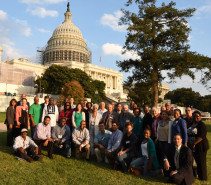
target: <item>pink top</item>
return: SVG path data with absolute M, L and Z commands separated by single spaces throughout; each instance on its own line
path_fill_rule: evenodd
M 22 115 L 21 116 L 22 112 L 22 109 L 25 110 L 29 111 L 28 110 L 28 106 L 27 105 L 25 106 L 17 106 L 16 109 L 16 117 L 15 115 L 17 123 L 19 119 Z

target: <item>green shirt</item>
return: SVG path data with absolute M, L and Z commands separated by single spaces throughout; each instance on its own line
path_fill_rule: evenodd
M 80 126 L 80 124 L 83 118 L 82 116 L 82 112 L 75 112 L 75 121 L 76 127 Z
M 35 124 L 38 125 L 36 124 L 40 123 L 41 117 L 41 105 L 39 104 L 32 104 L 30 107 L 29 114 L 31 114 L 33 118 Z

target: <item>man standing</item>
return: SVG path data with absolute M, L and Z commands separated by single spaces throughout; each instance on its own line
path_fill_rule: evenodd
M 109 139 L 110 139 L 111 132 L 107 130 L 105 130 L 105 126 L 103 122 L 99 123 L 99 132 L 96 136 L 94 140 L 94 148 L 95 154 L 97 158 L 97 162 L 102 162 L 105 157 L 105 151 L 107 148 Z
M 106 110 L 105 105 L 106 107 L 105 102 L 101 102 L 99 105 L 99 109 L 98 111 L 102 116 L 106 111 L 107 113 L 107 108 Z
M 79 158 L 84 151 L 86 154 L 86 160 L 89 160 L 90 154 L 90 143 L 89 145 L 90 139 L 89 132 L 87 128 L 86 127 L 86 122 L 83 120 L 82 119 L 80 126 L 78 128 L 74 129 L 73 133 L 72 134 L 72 139 L 75 146 L 75 154 L 76 158 Z
M 21 158 L 27 160 L 25 161 L 32 162 L 34 159 L 35 161 L 40 159 L 40 156 L 38 156 L 38 147 L 35 143 L 31 138 L 27 136 L 27 129 L 23 128 L 21 131 L 21 135 L 15 138 L 15 139 L 14 143 L 13 148 L 15 152 L 15 156 L 16 155 Z
M 49 125 L 50 123 L 51 118 L 49 116 L 45 116 L 44 120 L 43 122 L 38 124 L 35 130 L 34 137 L 35 142 L 39 147 L 39 154 L 41 154 L 41 151 L 42 147 L 46 147 L 48 151 L 48 157 L 51 159 L 53 159 L 53 139 L 51 137 L 51 126 Z
M 47 106 L 49 103 L 49 96 L 45 96 L 44 99 L 44 103 L 41 104 L 41 114 L 43 114 L 44 107 L 45 108 L 47 108 Z M 42 117 L 44 115 L 41 115 L 41 119 Z
M 110 165 L 112 165 L 114 167 L 115 162 L 117 153 L 120 146 L 123 135 L 122 131 L 119 130 L 118 127 L 119 129 L 119 124 L 114 122 L 112 124 L 112 133 L 108 143 L 107 151 L 106 149 L 105 153 Z
M 148 129 L 152 130 L 153 117 L 152 116 L 150 113 L 150 110 L 148 105 L 145 105 L 144 110 L 144 114 L 145 114 L 143 118 L 143 127 L 144 131 L 146 129 Z
M 59 118 L 59 114 L 57 104 L 56 106 L 53 98 L 50 98 L 49 103 L 43 110 L 43 114 L 42 119 L 43 120 L 45 116 L 49 116 L 50 118 L 50 125 L 52 128 L 53 130 L 53 126 L 54 128 L 57 124 L 58 118 Z
M 126 103 L 123 107 L 123 110 L 121 114 L 120 112 L 119 118 L 120 128 L 119 128 L 122 132 L 124 128 L 126 123 L 131 122 L 133 121 L 133 117 L 134 117 L 132 113 L 129 112 L 129 108 L 127 104 Z
M 183 184 L 190 185 L 192 184 L 194 179 L 193 174 L 192 163 L 193 165 L 193 158 L 191 150 L 186 146 L 184 145 L 182 145 L 182 137 L 180 134 L 176 134 L 174 137 L 174 147 L 173 145 L 171 149 L 169 149 L 169 154 L 168 152 L 167 156 L 164 156 L 164 169 L 168 171 L 169 173 L 169 177 L 170 177 L 169 181 L 174 183 L 177 184 Z
M 29 110 L 30 122 L 31 133 L 31 137 L 33 137 L 36 125 L 41 122 L 41 105 L 39 103 L 39 98 L 40 97 L 36 96 L 34 98 L 34 104 L 31 105 Z
M 112 104 L 108 104 L 108 111 L 107 111 L 104 113 L 103 114 L 101 121 L 102 122 L 105 124 L 105 128 L 109 130 L 109 128 L 110 130 L 112 126 L 112 122 L 117 122 L 118 120 L 118 114 L 115 112 Z
M 61 118 L 59 122 L 59 125 L 55 126 L 52 132 L 52 139 L 54 139 L 54 147 L 59 151 L 66 154 L 64 155 L 68 158 L 72 157 L 71 156 L 71 147 L 70 134 L 70 130 L 69 126 L 66 125 L 66 118 Z

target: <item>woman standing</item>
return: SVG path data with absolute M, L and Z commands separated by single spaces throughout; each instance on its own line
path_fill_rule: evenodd
M 28 123 L 29 119 L 28 120 L 29 115 L 28 112 L 29 108 L 27 104 L 27 100 L 28 99 L 24 98 L 22 100 L 22 105 L 16 107 L 16 120 L 17 124 L 15 128 L 15 136 L 16 138 L 19 134 L 20 136 L 20 131 L 23 127 L 24 128 L 28 129 L 29 121 Z
M 89 123 L 89 127 L 90 141 L 91 149 L 91 153 L 94 154 L 94 141 L 95 137 L 98 133 L 99 132 L 99 128 L 98 126 L 100 121 L 102 117 L 102 116 L 98 111 L 98 104 L 94 104 L 93 106 L 93 110 L 91 114 L 90 113 Z
M 160 114 L 157 108 L 155 107 L 153 107 L 152 110 L 153 119 L 152 128 L 152 132 L 151 137 L 153 140 L 154 142 L 157 138 L 157 131 L 158 123 L 161 119 Z
M 165 156 L 166 156 L 168 152 L 169 147 L 171 142 L 171 131 L 172 121 L 170 119 L 169 115 L 167 111 L 162 111 L 161 115 L 161 119 L 158 123 L 157 132 L 157 144 L 158 150 L 157 152 L 160 164 L 160 166 L 163 162 L 162 160 L 164 155 Z
M 72 120 L 72 125 L 73 129 L 79 127 L 82 120 L 85 121 L 85 114 L 82 110 L 82 106 L 79 102 L 79 105 L 78 103 L 74 112 L 73 111 Z
M 9 106 L 6 111 L 6 118 L 5 123 L 7 127 L 7 146 L 9 146 L 9 147 L 13 145 L 13 129 L 15 125 L 15 115 L 17 103 L 16 99 L 12 99 L 10 102 Z
M 206 134 L 207 136 L 207 131 L 205 123 L 201 121 L 201 114 L 199 111 L 195 111 L 193 114 L 193 123 L 188 129 L 188 134 L 189 138 L 188 143 L 189 147 L 192 149 L 194 158 L 196 162 L 197 166 L 197 172 L 199 180 L 203 180 L 203 181 L 207 180 L 207 170 L 206 159 L 207 151 L 209 148 L 208 140 L 207 139 Z
M 64 109 L 60 112 L 59 116 L 59 120 L 63 118 L 66 118 L 66 125 L 69 125 L 67 126 L 72 127 L 72 119 L 73 109 L 72 111 L 71 106 L 69 102 L 66 102 L 64 105 Z
M 173 143 L 174 136 L 177 134 L 181 134 L 182 138 L 182 144 L 185 145 L 187 144 L 187 127 L 186 122 L 185 120 L 181 118 L 181 113 L 180 109 L 175 109 L 174 112 L 174 116 L 175 120 L 173 122 L 171 129 L 171 140 Z

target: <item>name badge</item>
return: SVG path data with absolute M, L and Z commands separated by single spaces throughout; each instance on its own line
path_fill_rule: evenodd
M 130 142 L 131 141 L 126 141 L 126 144 L 129 144 Z
M 62 135 L 59 134 L 58 137 L 58 139 L 62 139 Z

